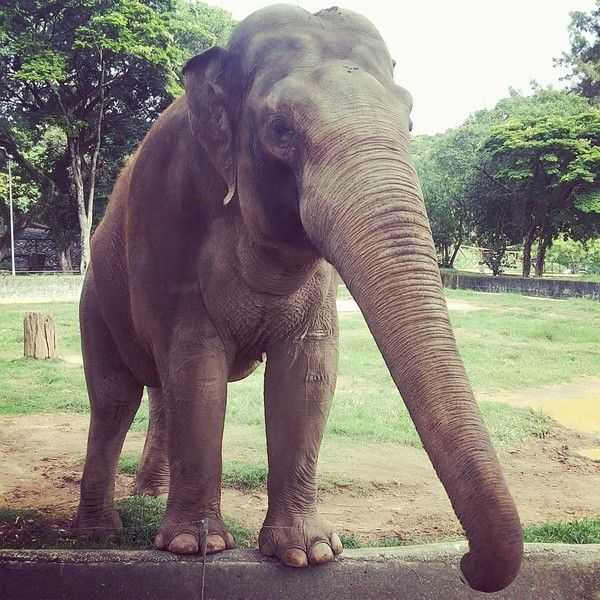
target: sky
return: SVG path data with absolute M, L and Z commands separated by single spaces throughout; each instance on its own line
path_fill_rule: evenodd
M 434 134 L 459 125 L 475 110 L 493 107 L 499 99 L 507 95 L 510 87 L 526 92 L 530 90 L 530 82 L 534 80 L 543 85 L 564 86 L 560 79 L 564 72 L 553 66 L 553 59 L 569 48 L 568 31 L 569 13 L 576 10 L 588 12 L 595 6 L 595 0 L 418 0 L 409 3 L 399 0 L 298 0 L 292 2 L 314 13 L 335 4 L 360 13 L 370 19 L 379 30 L 397 64 L 395 71 L 396 83 L 410 90 L 414 100 L 412 117 L 414 134 Z M 273 3 L 265 0 L 204 0 L 208 3 L 228 10 L 239 21 L 256 10 Z

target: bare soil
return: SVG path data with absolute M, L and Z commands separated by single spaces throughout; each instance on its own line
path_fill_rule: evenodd
M 324 441 L 320 462 L 320 473 L 327 481 L 336 480 L 342 482 L 321 493 L 320 510 L 339 532 L 354 535 L 366 540 L 393 537 L 408 540 L 435 540 L 461 534 L 461 530 L 445 493 L 424 451 L 392 443 L 368 443 L 329 438 Z M 0 508 L 40 509 L 49 517 L 63 518 L 73 515 L 77 503 L 89 417 L 75 414 L 36 414 L 0 418 Z M 524 525 L 551 521 L 566 521 L 600 515 L 600 462 L 578 455 L 577 448 L 600 446 L 600 434 L 579 432 L 557 426 L 553 434 L 545 439 L 533 439 L 514 447 L 503 445 L 497 448 L 510 489 L 515 497 Z M 259 426 L 228 426 L 225 433 L 224 460 L 257 462 L 265 460 L 264 433 Z M 223 512 L 255 531 L 259 529 L 267 507 L 265 490 L 247 491 L 224 489 L 223 494 Z M 512 395 L 510 401 L 522 405 L 560 393 L 559 385 L 533 393 L 529 391 Z M 562 396 L 585 397 L 591 385 L 598 391 L 597 381 L 584 380 L 577 391 L 575 382 L 564 387 Z M 131 432 L 126 442 L 125 453 L 142 453 L 143 434 Z M 133 477 L 119 474 L 116 485 L 117 497 L 129 496 Z

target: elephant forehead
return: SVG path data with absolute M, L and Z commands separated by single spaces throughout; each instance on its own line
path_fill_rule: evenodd
M 391 59 L 381 36 L 369 21 L 356 13 L 335 8 L 312 15 L 306 11 L 297 7 L 275 6 L 257 12 L 241 23 L 232 39 L 230 50 L 237 56 L 243 75 L 251 78 L 262 72 L 270 71 L 268 78 L 274 81 L 304 67 L 311 67 L 325 60 L 338 59 L 353 59 L 369 69 L 391 76 Z

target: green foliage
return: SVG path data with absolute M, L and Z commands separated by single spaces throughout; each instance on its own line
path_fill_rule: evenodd
M 492 127 L 485 143 L 486 148 L 495 159 L 500 159 L 494 177 L 498 180 L 529 180 L 531 184 L 539 186 L 544 193 L 550 195 L 563 184 L 582 184 L 596 182 L 600 168 L 600 111 L 586 106 L 584 110 L 578 114 L 565 116 L 553 114 L 511 117 L 501 124 Z
M 26 215 L 47 223 L 56 242 L 63 247 L 80 236 L 81 203 L 85 201 L 86 219 L 101 215 L 116 174 L 157 115 L 180 92 L 179 71 L 184 61 L 192 55 L 226 39 L 234 25 L 231 16 L 223 10 L 183 0 L 59 0 L 49 3 L 38 0 L 14 0 L 0 10 L 0 117 L 0 142 L 15 156 L 15 195 L 19 216 Z M 92 194 L 92 182 L 96 182 L 96 171 L 92 157 L 99 141 L 100 149 L 98 164 L 98 181 Z M 94 213 L 92 209 L 94 194 L 99 194 L 102 201 Z M 83 181 L 84 195 L 76 195 L 78 180 Z M 4 220 L 4 198 L 0 197 L 0 217 Z
M 600 102 L 600 0 L 596 0 L 596 7 L 588 13 L 577 11 L 571 13 L 571 22 L 569 28 L 569 33 L 571 45 L 571 50 L 564 53 L 557 63 L 568 68 L 569 72 L 568 78 L 571 82 L 575 90 L 596 103 Z
M 415 145 L 417 167 L 422 180 L 425 199 L 438 251 L 452 241 L 457 242 L 474 235 L 477 244 L 486 248 L 485 259 L 495 275 L 502 272 L 506 247 L 523 243 L 529 250 L 535 239 L 539 240 L 536 268 L 541 275 L 546 249 L 560 232 L 584 239 L 595 236 L 600 229 L 600 217 L 596 210 L 600 185 L 600 112 L 585 99 L 572 93 L 534 87 L 532 96 L 526 96 L 514 91 L 493 109 L 475 113 L 462 126 L 435 137 L 418 139 Z M 450 261 L 442 260 L 442 266 L 451 266 Z
M 589 240 L 585 241 L 576 241 L 569 239 L 565 239 L 557 238 L 553 243 L 547 254 L 548 259 L 561 265 L 571 273 L 577 273 L 582 272 L 592 274 L 600 274 L 600 239 Z
M 266 465 L 262 464 L 251 464 L 243 462 L 233 462 L 224 464 L 223 469 L 222 483 L 224 487 L 230 487 L 240 489 L 257 489 L 265 486 L 267 482 L 268 472 Z
M 571 522 L 549 523 L 533 526 L 524 527 L 524 542 L 537 543 L 555 543 L 578 544 L 600 544 L 600 518 L 588 518 Z
M 440 266 L 452 268 L 456 252 L 469 236 L 470 216 L 466 202 L 470 171 L 469 167 L 474 151 L 471 137 L 465 127 L 434 136 L 421 136 L 413 138 L 412 151 L 420 180 L 435 245 L 438 252 Z

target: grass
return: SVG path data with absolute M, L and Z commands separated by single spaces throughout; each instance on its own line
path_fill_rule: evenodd
M 530 525 L 523 528 L 524 541 L 528 543 L 555 543 L 578 544 L 600 544 L 600 518 L 587 518 L 570 522 L 547 523 L 539 525 Z M 426 543 L 419 540 L 407 540 L 396 537 L 388 537 L 373 539 L 365 539 L 355 535 L 344 535 L 340 536 L 344 548 L 391 547 L 403 546 L 417 543 Z M 445 541 L 454 541 L 461 538 L 453 538 Z
M 234 461 L 223 463 L 222 484 L 223 488 L 231 488 L 243 491 L 266 490 L 268 471 L 266 464 L 257 462 Z M 380 489 L 386 485 L 338 475 L 319 475 L 317 487 L 320 493 L 328 493 L 351 488 L 353 492 L 366 493 L 374 489 Z M 118 465 L 118 473 L 130 475 L 135 475 L 139 465 L 139 457 L 129 454 L 123 454 L 120 458 Z
M 77 355 L 81 352 L 80 348 L 77 304 L 73 302 L 54 302 L 38 304 L 5 304 L 0 306 L 0 380 L 2 384 L 0 395 L 0 414 L 23 414 L 48 411 L 55 412 L 88 412 L 88 402 L 82 369 L 76 365 L 70 364 L 58 359 L 42 361 L 23 358 L 23 318 L 25 311 L 38 310 L 52 314 L 56 322 L 58 347 L 60 356 Z
M 139 467 L 140 457 L 125 453 L 120 456 L 117 469 L 119 473 L 130 475 L 135 475 Z
M 547 543 L 591 544 L 600 544 L 600 518 L 588 518 L 571 522 L 553 523 L 546 523 L 541 525 L 531 526 L 524 528 L 524 539 L 526 542 Z
M 451 317 L 459 347 L 475 391 L 508 394 L 514 389 L 565 382 L 580 376 L 597 374 L 600 364 L 600 303 L 579 299 L 561 300 L 533 299 L 511 294 L 486 294 L 457 290 L 447 290 L 448 300 L 474 304 L 479 310 L 468 311 L 452 310 Z M 412 423 L 361 315 L 357 313 L 345 313 L 340 316 L 340 371 L 336 393 L 327 428 L 327 435 L 349 437 L 357 440 L 398 442 L 416 446 L 420 444 Z M 0 414 L 24 414 L 36 412 L 85 412 L 89 410 L 81 366 L 59 360 L 39 361 L 22 358 L 22 318 L 25 311 L 36 308 L 35 304 L 3 305 L 0 314 L 0 379 L 3 383 L 0 399 Z M 539 413 L 499 403 L 481 402 L 481 409 L 494 441 L 513 444 L 530 437 L 543 437 L 551 431 L 551 421 Z M 227 422 L 233 424 L 264 425 L 262 393 L 264 365 L 252 375 L 244 381 L 229 384 Z M 79 354 L 79 340 L 76 303 L 42 303 L 37 308 L 52 313 L 57 321 L 59 351 L 62 356 Z M 147 405 L 144 401 L 131 429 L 144 432 L 147 423 Z M 349 297 L 342 285 L 340 296 Z

